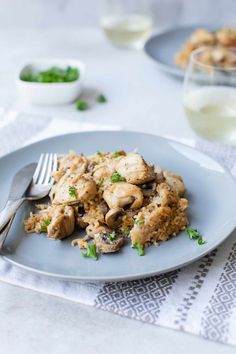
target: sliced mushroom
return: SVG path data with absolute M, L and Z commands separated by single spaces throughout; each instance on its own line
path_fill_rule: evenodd
M 110 209 L 117 208 L 123 208 L 129 206 L 131 210 L 132 209 L 137 209 L 141 207 L 143 202 L 143 196 L 142 192 L 140 188 L 134 185 L 124 182 L 119 182 L 111 185 L 104 191 L 103 196 L 104 199 L 108 205 Z
M 105 217 L 105 221 L 108 226 L 108 227 L 112 228 L 116 228 L 117 227 L 121 224 L 122 220 L 122 217 L 124 213 L 124 210 L 121 208 L 117 207 L 110 210 L 109 211 L 106 215 Z
M 102 232 L 95 234 L 94 239 L 94 244 L 95 242 L 97 248 L 103 253 L 113 253 L 119 251 L 120 249 L 124 244 L 124 239 L 121 235 L 117 234 L 116 235 L 115 239 L 111 239 L 111 236 L 112 232 L 104 228 L 104 229 Z
M 156 182 L 154 181 L 150 182 L 148 182 L 140 186 L 143 194 L 146 198 L 146 196 L 150 196 L 154 195 L 156 188 Z

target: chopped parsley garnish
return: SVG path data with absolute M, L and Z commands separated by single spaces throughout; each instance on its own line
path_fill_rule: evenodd
M 69 194 L 71 197 L 76 199 L 77 197 L 77 191 L 75 187 L 74 186 L 70 186 L 69 189 Z
M 102 186 L 104 182 L 104 178 L 100 178 L 98 182 L 98 186 Z
M 116 233 L 114 230 L 111 234 L 110 232 L 109 240 L 112 241 L 114 241 L 115 240 L 117 236 L 116 237 Z
M 76 102 L 76 106 L 77 110 L 83 111 L 88 109 L 89 107 L 88 103 L 85 101 L 77 100 Z
M 144 222 L 144 221 L 137 219 L 134 221 L 134 225 L 135 224 L 139 226 L 140 226 L 145 223 Z
M 139 254 L 139 256 L 143 256 L 145 255 L 144 248 L 140 241 L 136 242 L 133 246 L 133 248 L 137 250 Z
M 49 226 L 48 225 L 52 222 L 51 221 L 49 218 L 44 220 L 45 225 Z
M 127 226 L 123 228 L 122 231 L 125 235 L 129 235 L 131 228 L 128 226 Z
M 47 83 L 57 83 L 70 82 L 75 81 L 79 79 L 79 72 L 78 68 L 72 67 L 69 66 L 64 69 L 55 66 L 46 70 L 35 73 L 33 71 L 29 71 L 21 74 L 20 79 L 24 81 L 30 82 Z
M 116 151 L 112 153 L 111 157 L 114 158 L 115 158 L 121 155 L 121 151 Z
M 43 223 L 38 229 L 38 231 L 43 232 L 47 232 L 47 227 L 50 223 L 51 221 L 48 217 L 48 219 L 43 220 L 44 225 Z
M 96 248 L 96 245 L 94 244 L 88 244 L 86 252 L 83 252 L 82 254 L 84 258 L 88 258 L 89 257 L 95 260 L 98 260 L 98 256 Z
M 202 237 L 202 236 L 198 231 L 197 229 L 189 228 L 187 228 L 186 231 L 187 234 L 191 240 L 197 240 L 198 244 L 198 245 L 202 245 L 206 243 L 205 239 L 204 241 Z
M 123 177 L 122 177 L 117 171 L 113 173 L 110 179 L 111 179 L 112 184 L 113 183 L 125 181 L 127 180 Z
M 47 232 L 47 226 L 45 225 L 41 225 L 38 229 L 39 232 Z
M 108 101 L 107 100 L 106 97 L 102 94 L 101 94 L 96 97 L 96 101 L 100 103 L 104 103 Z

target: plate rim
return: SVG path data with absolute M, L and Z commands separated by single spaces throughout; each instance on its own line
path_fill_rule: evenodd
M 207 248 L 204 252 L 185 262 L 181 262 L 180 264 L 168 267 L 164 270 L 160 271 L 156 271 L 124 276 L 120 275 L 116 276 L 99 276 L 93 277 L 93 275 L 89 276 L 68 275 L 49 272 L 33 268 L 22 264 L 10 259 L 5 254 L 0 254 L 0 257 L 6 262 L 35 274 L 46 276 L 50 278 L 54 278 L 63 280 L 72 281 L 90 282 L 119 281 L 126 281 L 138 279 L 142 279 L 170 272 L 181 268 L 195 262 L 211 252 L 229 238 L 236 228 L 236 220 L 235 225 L 231 227 L 229 231 L 226 232 L 224 237 L 219 242 L 217 241 L 213 243 L 211 247 Z M 236 180 L 230 170 L 212 157 L 197 149 L 196 148 L 170 138 L 165 137 L 150 133 L 132 130 L 94 130 L 90 131 L 78 132 L 64 134 L 46 138 L 20 148 L 13 151 L 1 157 L 0 158 L 0 162 L 6 158 L 19 152 L 23 152 L 33 146 L 37 146 L 38 144 L 47 142 L 68 136 L 75 136 L 87 134 L 101 133 L 130 134 L 137 134 L 150 136 L 161 140 L 167 143 L 173 143 L 189 149 L 199 154 L 208 158 L 221 167 L 236 186 Z

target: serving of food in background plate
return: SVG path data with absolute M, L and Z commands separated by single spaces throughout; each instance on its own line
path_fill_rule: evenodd
M 0 208 L 2 208 L 7 197 L 12 177 L 22 166 L 37 161 L 41 153 L 50 152 L 60 154 L 71 149 L 81 154 L 72 152 L 60 158 L 57 171 L 54 172 L 55 183 L 50 192 L 51 200 L 28 201 L 23 204 L 17 213 L 2 250 L 2 256 L 6 261 L 33 272 L 59 278 L 90 281 L 119 280 L 141 278 L 169 271 L 190 263 L 210 252 L 228 237 L 235 227 L 235 216 L 236 200 L 230 196 L 236 192 L 235 180 L 221 165 L 211 158 L 194 149 L 179 143 L 152 135 L 133 132 L 100 132 L 78 133 L 60 136 L 41 141 L 12 153 L 0 159 L 0 167 L 3 172 L 0 178 L 0 189 L 1 193 Z M 138 151 L 133 151 L 134 147 L 138 147 Z M 99 152 L 94 154 L 98 148 Z
M 236 28 L 229 26 L 197 25 L 199 26 L 194 26 L 178 27 L 155 34 L 146 42 L 145 49 L 146 53 L 155 61 L 159 68 L 169 73 L 183 78 L 185 70 L 189 61 L 189 58 L 192 51 L 204 46 L 214 47 L 213 51 L 209 50 L 208 54 L 204 54 L 202 61 L 206 64 L 221 66 L 225 68 L 230 67 L 236 63 L 235 55 L 228 55 L 228 52 L 223 49 L 236 46 Z
M 175 60 L 176 64 L 184 68 L 186 68 L 189 62 L 190 56 L 193 51 L 201 47 L 209 47 L 208 51 L 203 52 L 201 56 L 199 54 L 198 59 L 199 61 L 206 65 L 215 65 L 223 68 L 227 68 L 236 65 L 236 56 L 225 49 L 227 48 L 236 47 L 236 28 L 230 27 L 224 27 L 217 30 L 211 31 L 203 28 L 199 28 L 191 34 L 186 43 L 183 44 L 181 49 L 177 52 L 175 56 Z

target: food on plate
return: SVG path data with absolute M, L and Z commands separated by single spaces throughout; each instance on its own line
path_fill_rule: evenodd
M 78 68 L 69 66 L 65 68 L 61 68 L 56 66 L 55 66 L 43 71 L 37 71 L 29 70 L 22 72 L 20 78 L 22 81 L 44 83 L 60 83 L 71 82 L 75 81 L 79 79 L 79 72 Z
M 231 52 L 225 49 L 232 47 L 236 47 L 236 28 L 230 27 L 226 27 L 212 32 L 206 29 L 201 28 L 192 33 L 187 41 L 176 55 L 175 60 L 176 64 L 184 68 L 186 67 L 189 61 L 190 55 L 192 51 L 201 47 L 209 47 L 209 51 L 204 51 L 203 53 L 199 53 L 198 60 L 204 64 L 217 66 L 225 68 L 230 67 L 236 64 L 236 53 Z
M 83 257 L 95 257 L 96 249 L 102 253 L 111 253 L 116 252 L 122 248 L 128 238 L 131 239 L 132 247 L 138 250 L 139 254 L 143 256 L 145 246 L 168 240 L 171 236 L 175 236 L 188 225 L 187 209 L 188 201 L 184 196 L 186 189 L 182 178 L 169 171 L 160 168 L 149 163 L 136 151 L 128 153 L 121 150 L 112 153 L 100 152 L 90 156 L 80 155 L 72 151 L 59 159 L 58 170 L 53 175 L 55 182 L 50 192 L 51 204 L 37 205 L 38 211 L 35 213 L 31 212 L 29 218 L 25 220 L 25 230 L 30 233 L 46 233 L 50 239 L 61 240 L 71 235 L 77 230 L 85 230 L 87 234 L 72 241 L 72 245 L 87 250 Z M 95 247 L 90 248 L 91 242 Z

